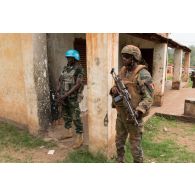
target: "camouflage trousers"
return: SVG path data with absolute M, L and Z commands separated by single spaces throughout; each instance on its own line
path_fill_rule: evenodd
M 123 110 L 119 111 L 118 111 L 117 115 L 116 126 L 116 135 L 115 140 L 117 152 L 117 158 L 122 159 L 124 159 L 125 149 L 125 143 L 128 136 L 129 134 L 129 140 L 131 152 L 132 156 L 133 156 L 134 162 L 143 162 L 143 151 L 141 145 L 142 135 L 143 129 L 143 125 L 139 126 L 141 127 L 136 127 L 133 123 L 133 121 L 127 121 L 127 115 L 125 111 Z M 139 121 L 143 124 L 143 120 Z
M 83 133 L 83 125 L 81 120 L 79 102 L 74 98 L 68 98 L 67 101 L 66 99 L 62 108 L 62 112 L 64 121 L 65 123 L 64 125 L 66 129 L 72 128 L 72 122 L 74 123 L 75 127 L 76 134 L 77 133 Z

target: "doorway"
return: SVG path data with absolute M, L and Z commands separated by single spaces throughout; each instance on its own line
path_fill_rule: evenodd
M 149 48 L 151 49 L 145 48 L 143 49 L 141 49 L 142 57 L 143 61 L 142 59 L 142 63 L 146 65 L 148 69 L 148 71 L 149 71 L 152 76 L 153 74 L 153 70 L 152 72 L 153 67 L 152 69 L 153 65 L 153 57 L 154 49 Z

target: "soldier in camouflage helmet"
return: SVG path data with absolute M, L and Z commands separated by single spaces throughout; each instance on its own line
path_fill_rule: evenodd
M 122 56 L 122 61 L 123 65 L 119 72 L 119 76 L 123 81 L 128 90 L 131 95 L 133 108 L 134 108 L 137 118 L 141 125 L 138 127 L 135 126 L 133 120 L 127 120 L 127 111 L 122 101 L 118 102 L 117 103 L 113 102 L 113 107 L 117 108 L 116 132 L 116 136 L 115 140 L 117 152 L 117 162 L 124 162 L 125 147 L 125 143 L 129 134 L 129 139 L 131 151 L 133 158 L 134 162 L 139 162 L 139 163 L 143 162 L 143 153 L 141 145 L 142 134 L 143 130 L 143 117 L 147 115 L 153 102 L 153 94 L 154 86 L 152 80 L 152 78 L 145 65 L 142 65 L 139 63 L 141 59 L 141 52 L 139 48 L 132 45 L 128 45 L 123 48 L 121 52 Z M 116 86 L 112 86 L 110 93 L 113 96 L 117 95 L 118 93 Z
M 75 50 L 68 50 L 65 54 L 66 57 L 68 62 L 67 67 L 66 65 L 61 73 L 58 84 L 57 92 L 58 98 L 58 102 L 60 102 L 62 106 L 63 116 L 65 124 L 66 134 L 65 136 L 60 139 L 64 139 L 73 137 L 72 126 L 72 122 L 74 122 L 76 133 L 76 137 L 75 142 L 73 146 L 73 148 L 79 148 L 83 143 L 83 125 L 81 120 L 80 113 L 79 103 L 81 99 L 83 86 L 83 81 L 84 71 L 82 67 L 79 62 L 80 58 L 79 52 Z

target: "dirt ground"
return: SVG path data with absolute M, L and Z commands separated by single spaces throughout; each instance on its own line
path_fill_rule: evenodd
M 55 143 L 56 146 L 49 148 L 43 145 L 37 148 L 30 149 L 28 148 L 22 148 L 20 149 L 9 146 L 0 150 L 0 162 L 29 162 L 44 163 L 48 163 L 63 162 L 63 160 L 67 158 L 69 152 L 73 151 L 72 147 L 74 143 L 75 138 L 75 134 L 73 130 L 74 135 L 72 138 L 60 140 L 58 139 L 64 135 L 65 135 L 65 129 L 63 126 L 63 121 L 61 121 L 59 125 L 52 126 L 46 131 L 41 133 L 40 135 L 43 140 L 47 142 L 51 142 Z M 87 134 L 85 131 L 84 138 L 84 143 L 82 147 L 82 148 L 86 147 L 86 138 Z M 49 154 L 47 153 L 51 150 L 55 150 L 53 154 Z
M 165 126 L 159 130 L 157 137 L 156 135 L 154 141 L 159 142 L 160 142 L 167 139 L 172 140 L 179 145 L 180 145 L 186 148 L 188 151 L 195 152 L 195 124 L 189 123 L 184 123 L 178 122 L 176 126 L 176 127 L 169 126 Z
M 71 146 L 74 140 L 73 138 L 68 139 L 60 141 L 56 139 L 58 138 L 61 133 L 62 136 L 64 129 L 60 127 L 62 126 L 58 126 L 44 134 L 42 137 L 44 141 L 50 141 L 55 142 L 56 146 L 49 148 L 43 145 L 37 148 L 30 149 L 28 148 L 24 148 L 20 149 L 9 147 L 0 151 L 0 159 L 4 159 L 5 162 L 35 162 L 39 163 L 43 162 L 47 163 L 52 162 L 60 162 L 67 158 L 68 153 L 72 150 Z M 48 154 L 49 150 L 54 150 L 54 154 Z
M 74 137 L 68 139 L 60 140 L 58 139 L 66 133 L 62 124 L 51 128 L 41 136 L 46 141 L 54 141 L 57 145 L 54 147 L 48 148 L 45 146 L 41 146 L 35 149 L 18 149 L 9 147 L 3 150 L 0 150 L 0 156 L 1 162 L 27 162 L 46 163 L 50 163 L 63 162 L 68 156 L 69 152 L 73 151 L 72 146 L 74 142 Z M 161 126 L 157 134 L 154 139 L 155 142 L 160 142 L 168 139 L 172 140 L 179 145 L 184 146 L 188 151 L 195 152 L 195 129 L 194 124 L 190 123 L 178 122 L 175 126 L 169 125 Z M 87 132 L 84 137 L 84 146 L 81 148 L 87 148 Z M 49 150 L 55 150 L 54 154 L 48 154 Z

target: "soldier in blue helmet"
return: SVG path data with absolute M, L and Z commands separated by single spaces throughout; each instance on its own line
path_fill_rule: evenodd
M 80 63 L 79 64 L 80 57 L 79 52 L 76 50 L 71 50 L 73 49 L 69 50 L 65 53 L 65 57 L 67 58 L 68 64 L 64 68 L 60 75 L 57 90 L 58 101 L 62 106 L 63 117 L 64 121 L 64 125 L 66 132 L 65 136 L 60 139 L 64 139 L 73 137 L 72 122 L 73 122 L 75 127 L 76 133 L 76 137 L 75 142 L 73 146 L 75 149 L 80 147 L 83 143 L 83 125 L 81 120 L 80 113 L 79 102 L 82 98 L 81 99 L 83 88 L 83 83 L 84 71 Z

